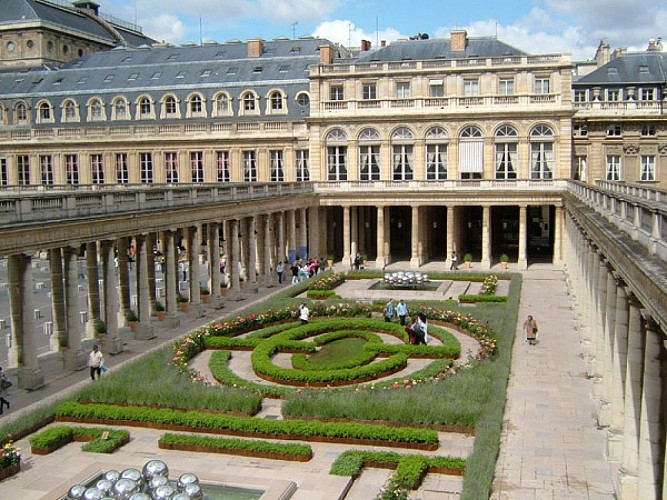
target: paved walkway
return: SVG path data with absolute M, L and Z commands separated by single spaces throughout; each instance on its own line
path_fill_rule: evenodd
M 526 345 L 518 324 L 501 447 L 494 486 L 493 499 L 613 499 L 609 467 L 603 456 L 604 442 L 592 416 L 591 382 L 585 379 L 574 318 L 562 273 L 551 266 L 535 266 L 525 272 L 520 317 L 534 313 L 541 327 L 540 343 L 532 348 Z M 81 453 L 78 443 L 72 443 L 47 456 L 31 456 L 27 439 L 17 443 L 23 450 L 24 465 L 21 474 L 0 483 L 0 497 L 25 500 L 54 499 L 76 481 L 91 477 L 96 471 L 141 466 L 150 459 L 160 457 L 169 464 L 174 478 L 182 471 L 194 471 L 208 481 L 269 489 L 263 498 L 279 498 L 295 488 L 294 500 L 337 499 L 349 488 L 347 500 L 371 500 L 389 475 L 390 471 L 368 470 L 350 487 L 350 479 L 328 475 L 331 462 L 348 447 L 323 443 L 313 443 L 314 459 L 304 464 L 209 454 L 198 454 L 158 450 L 157 441 L 161 432 L 148 429 L 130 428 L 132 442 L 111 455 Z M 87 371 L 72 373 L 62 371 L 55 357 L 43 363 L 48 386 L 37 391 L 29 392 L 12 388 L 9 396 L 13 408 L 1 418 L 20 418 L 22 413 L 53 398 L 66 395 L 89 381 Z M 184 320 L 177 329 L 157 331 L 159 338 L 147 342 L 129 341 L 123 354 L 109 357 L 108 363 L 113 369 L 141 354 L 168 343 L 198 326 L 222 316 L 234 315 L 238 310 L 277 293 L 279 289 L 274 288 L 247 295 L 243 302 L 228 302 L 221 311 L 208 311 L 206 318 Z M 410 498 L 424 500 L 458 498 L 461 486 L 460 479 L 430 473 L 419 490 L 412 493 Z M 472 439 L 456 439 L 456 445 L 444 432 L 440 440 L 445 447 L 455 447 L 463 456 L 471 449 Z M 274 419 L 279 408 L 268 400 L 262 412 Z M 421 269 L 426 272 L 445 268 L 443 263 L 432 263 Z M 396 263 L 389 268 L 408 269 L 407 263 Z

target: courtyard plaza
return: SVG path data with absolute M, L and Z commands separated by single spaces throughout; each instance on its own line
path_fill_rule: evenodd
M 610 467 L 604 456 L 605 440 L 594 419 L 593 381 L 586 378 L 586 369 L 581 354 L 574 303 L 568 293 L 564 271 L 552 265 L 536 264 L 523 271 L 523 283 L 500 448 L 492 494 L 492 499 L 614 499 Z M 265 490 L 263 500 L 285 498 L 298 500 L 335 499 L 367 500 L 374 498 L 393 471 L 367 467 L 358 479 L 329 475 L 330 464 L 350 446 L 327 443 L 310 443 L 315 456 L 308 462 L 288 462 L 217 454 L 159 450 L 156 442 L 163 431 L 131 427 L 131 442 L 110 455 L 82 453 L 78 444 L 72 443 L 47 456 L 32 456 L 27 438 L 17 441 L 23 460 L 21 473 L 0 483 L 0 498 L 30 500 L 59 498 L 71 485 L 109 469 L 141 468 L 150 459 L 162 459 L 169 465 L 172 479 L 185 471 L 197 473 L 202 480 Z M 239 310 L 257 302 L 269 299 L 290 285 L 282 285 L 247 294 L 242 301 L 226 301 L 223 310 L 207 310 L 207 316 L 196 319 L 184 317 L 176 329 L 156 329 L 158 338 L 151 341 L 126 340 L 123 353 L 107 357 L 107 364 L 113 370 L 147 352 L 157 349 L 200 326 L 220 318 L 234 317 Z M 39 359 L 48 382 L 44 388 L 30 392 L 11 387 L 8 397 L 13 407 L 0 418 L 16 419 L 37 406 L 65 396 L 90 383 L 87 371 L 65 372 L 55 355 Z M 427 474 L 420 488 L 410 493 L 410 499 L 454 499 L 459 497 L 463 479 L 454 476 Z M 474 437 L 462 434 L 441 432 L 439 449 L 431 454 L 465 456 L 472 449 Z M 522 324 L 528 314 L 534 315 L 541 327 L 538 346 L 526 345 Z M 369 293 L 368 284 L 361 281 L 349 281 L 337 292 L 352 299 L 356 293 Z M 281 419 L 279 401 L 266 399 L 259 417 Z M 398 291 L 378 291 L 382 296 L 408 300 L 429 292 L 402 290 Z M 430 263 L 419 269 L 423 272 L 444 270 L 444 263 Z M 387 271 L 409 269 L 408 262 L 397 262 L 387 267 Z M 206 367 L 205 358 L 192 360 L 195 366 Z M 462 343 L 462 355 L 475 347 Z M 247 376 L 256 379 L 246 363 Z M 383 447 L 356 447 L 379 450 Z

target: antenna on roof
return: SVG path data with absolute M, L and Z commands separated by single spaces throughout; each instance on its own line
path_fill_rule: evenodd
M 200 15 L 199 19 L 199 23 L 200 39 L 200 46 L 204 45 L 203 44 L 202 31 L 202 20 Z
M 352 24 L 350 23 L 348 23 L 348 48 L 352 47 L 351 40 Z
M 379 16 L 376 15 L 376 47 L 379 47 Z
M 291 23 L 293 34 L 293 39 L 296 39 L 296 28 L 298 24 L 298 21 L 294 21 L 296 22 Z

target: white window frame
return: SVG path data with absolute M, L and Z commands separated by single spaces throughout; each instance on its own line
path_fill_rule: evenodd
M 79 185 L 80 181 L 79 165 L 78 158 L 78 154 L 64 154 L 66 185 Z
M 231 182 L 230 154 L 229 150 L 216 151 L 217 180 L 220 183 Z
M 91 183 L 97 185 L 105 183 L 104 166 L 104 161 L 103 154 L 99 153 L 94 153 L 90 155 L 91 182 Z
M 269 160 L 270 182 L 285 182 L 284 155 L 283 150 L 269 150 Z
M 243 172 L 243 182 L 258 182 L 257 159 L 257 152 L 254 150 L 242 150 Z
M 203 151 L 191 151 L 189 155 L 190 164 L 191 182 L 194 183 L 202 183 L 205 181 L 204 162 L 204 155 Z
M 116 173 L 116 179 L 118 184 L 128 184 L 130 175 L 129 174 L 129 162 L 127 153 L 122 152 L 122 153 L 115 153 Z
M 143 184 L 152 184 L 154 181 L 154 170 L 153 153 L 149 152 L 139 152 L 140 176 L 140 182 Z
M 296 174 L 295 178 L 297 182 L 305 182 L 310 181 L 309 164 L 309 149 L 301 149 L 296 151 Z
M 551 86 L 549 77 L 536 77 L 534 84 L 534 90 L 535 94 L 545 95 L 550 94 L 550 90 Z
M 639 180 L 642 182 L 651 182 L 656 181 L 656 155 L 641 155 L 640 162 L 640 176 Z
M 605 180 L 610 181 L 622 181 L 622 159 L 621 155 L 615 154 L 607 154 L 605 162 L 606 167 L 605 174 Z

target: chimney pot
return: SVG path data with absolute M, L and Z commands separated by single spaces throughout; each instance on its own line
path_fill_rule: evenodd
M 467 44 L 467 30 L 453 30 L 451 33 L 451 39 L 450 43 L 452 52 L 460 52 L 465 51 Z
M 257 58 L 261 57 L 263 50 L 263 40 L 259 39 L 249 39 L 247 43 L 247 56 L 250 58 Z

